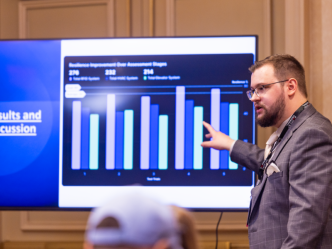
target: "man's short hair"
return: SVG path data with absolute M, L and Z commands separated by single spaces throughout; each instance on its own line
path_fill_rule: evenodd
M 307 92 L 305 80 L 305 71 L 303 67 L 299 61 L 294 57 L 290 55 L 286 54 L 280 55 L 271 55 L 260 61 L 255 62 L 249 69 L 251 73 L 265 65 L 269 64 L 273 66 L 275 75 L 279 81 L 284 80 L 291 78 L 295 78 L 298 82 L 298 87 L 300 92 L 307 98 Z

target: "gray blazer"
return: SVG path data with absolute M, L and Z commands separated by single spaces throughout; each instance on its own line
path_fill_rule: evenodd
M 292 125 L 281 142 L 277 146 L 272 158 L 281 171 L 275 172 L 269 177 L 264 173 L 261 183 L 252 189 L 250 209 L 248 213 L 249 235 L 250 249 L 299 248 L 322 248 L 332 248 L 332 126 L 329 120 L 316 111 L 310 104 L 298 117 Z M 259 167 L 263 160 L 264 150 L 254 145 L 238 140 L 234 145 L 231 155 L 231 160 L 258 173 Z

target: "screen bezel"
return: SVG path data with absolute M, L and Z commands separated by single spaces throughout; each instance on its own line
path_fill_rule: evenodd
M 106 39 L 156 39 L 165 38 L 169 39 L 186 38 L 216 38 L 239 37 L 255 37 L 256 44 L 255 49 L 255 61 L 257 61 L 258 55 L 258 35 L 227 35 L 223 36 L 189 36 L 157 37 L 101 37 L 93 38 L 89 37 L 85 38 L 70 38 L 48 39 L 5 39 L 1 41 L 15 41 L 13 42 L 20 41 L 55 41 L 72 40 L 95 39 L 101 40 Z M 1 206 L 0 209 L 2 211 L 90 211 L 94 208 L 78 208 L 80 207 L 67 208 L 51 206 L 28 206 L 30 207 L 22 206 L 17 207 L 11 206 Z M 249 208 L 188 208 L 188 210 L 198 212 L 247 212 Z M 256 144 L 257 138 L 257 126 L 255 123 L 254 128 L 254 138 Z M 256 184 L 257 177 L 254 177 L 254 187 Z

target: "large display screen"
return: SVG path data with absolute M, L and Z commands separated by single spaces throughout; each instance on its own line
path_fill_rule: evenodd
M 202 125 L 203 121 L 209 122 L 216 129 L 228 134 L 231 138 L 255 143 L 255 122 L 253 105 L 246 96 L 250 83 L 250 73 L 248 69 L 256 59 L 257 37 L 253 36 L 227 37 L 142 38 L 0 41 L 0 80 L 2 87 L 0 94 L 0 205 L 3 209 L 18 208 L 91 208 L 99 205 L 112 195 L 118 195 L 126 191 L 140 191 L 159 199 L 164 202 L 195 209 L 209 209 L 240 210 L 249 208 L 250 191 L 254 184 L 254 173 L 231 161 L 228 152 L 211 149 L 204 149 L 200 146 L 207 132 Z

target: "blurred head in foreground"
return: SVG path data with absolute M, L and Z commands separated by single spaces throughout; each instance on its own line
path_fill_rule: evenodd
M 187 211 L 177 207 L 162 204 L 150 198 L 140 194 L 136 193 L 134 194 L 128 194 L 114 198 L 106 204 L 93 210 L 88 220 L 86 235 L 85 249 L 128 249 L 197 249 L 197 242 L 192 220 Z

